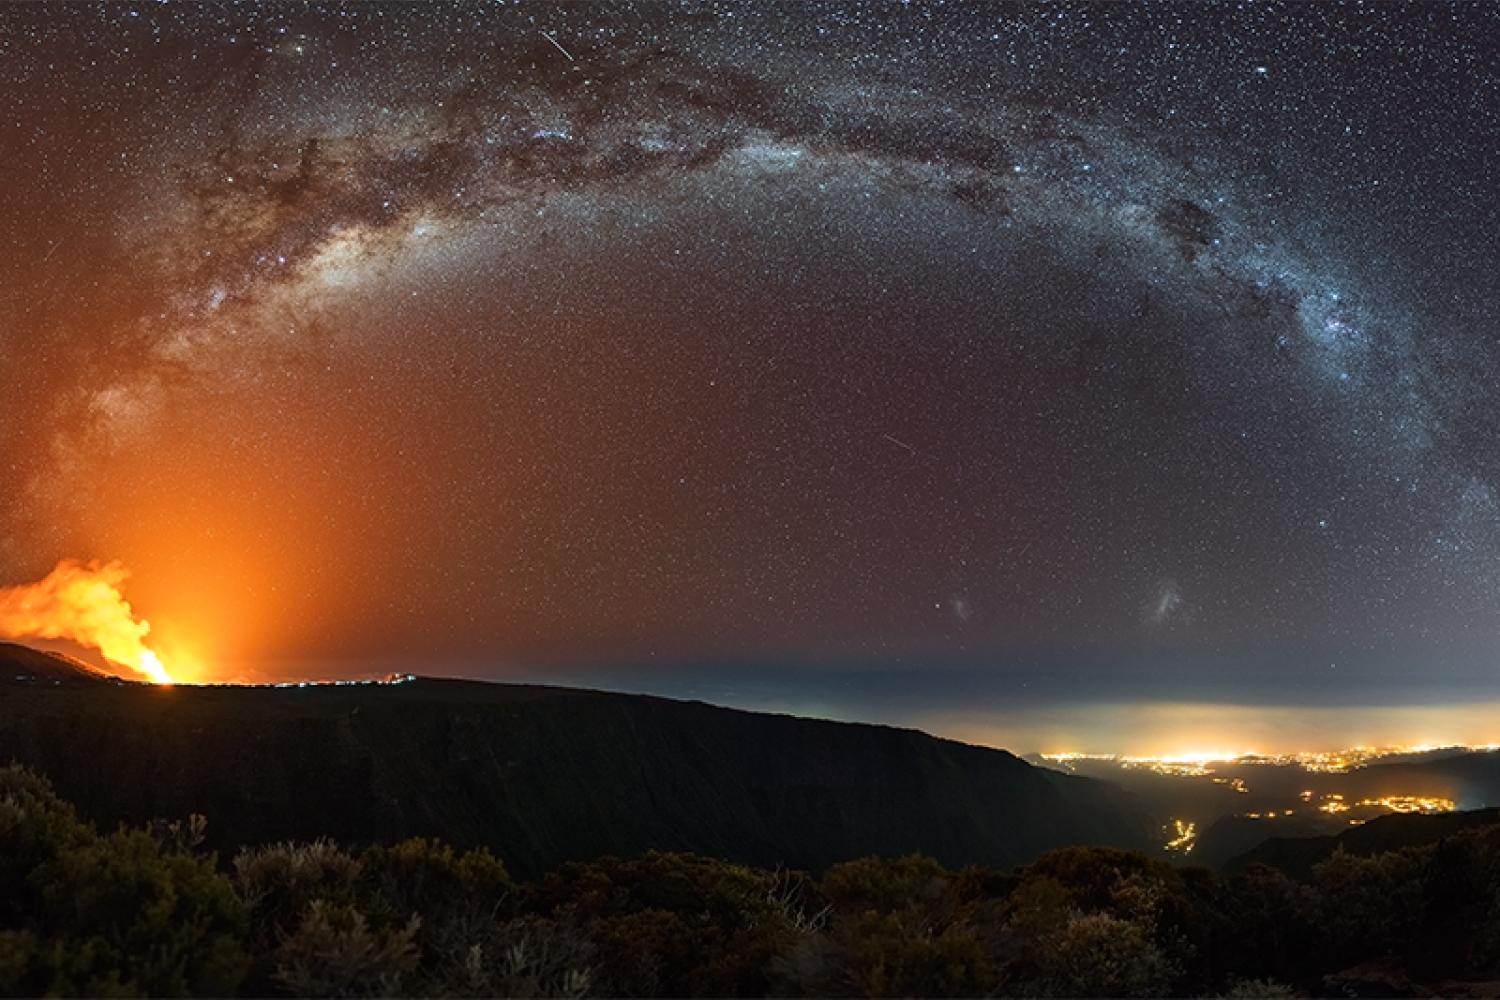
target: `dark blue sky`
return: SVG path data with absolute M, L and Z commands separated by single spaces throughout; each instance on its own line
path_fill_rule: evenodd
M 1127 697 L 1283 705 L 1317 694 L 1338 703 L 1485 695 L 1500 633 L 1500 349 L 1497 345 L 1498 14 L 1492 5 L 459 5 L 240 8 L 120 4 L 0 9 L 0 115 L 10 136 L 0 170 L 0 283 L 6 301 L 0 393 L 16 403 L 0 430 L 0 584 L 36 579 L 63 557 L 122 559 L 135 570 L 134 602 L 210 676 L 289 676 L 321 664 L 417 663 L 425 669 L 633 677 L 631 663 L 698 663 L 682 692 L 752 688 L 880 717 L 1046 696 L 1067 704 Z

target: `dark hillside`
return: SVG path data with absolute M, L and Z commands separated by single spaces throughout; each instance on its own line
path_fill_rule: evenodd
M 1281 816 L 1272 820 L 1256 819 L 1240 815 L 1225 815 L 1214 821 L 1199 839 L 1192 852 L 1191 861 L 1213 869 L 1229 869 L 1236 859 L 1272 840 L 1299 841 L 1321 838 L 1330 840 L 1339 833 L 1350 829 L 1346 820 L 1317 811 L 1305 811 L 1289 816 Z
M 24 684 L 74 685 L 82 683 L 112 682 L 116 679 L 79 660 L 59 653 L 42 651 L 15 644 L 0 642 L 0 693 L 9 685 Z
M 1333 836 L 1271 838 L 1225 864 L 1225 872 L 1240 872 L 1253 864 L 1263 864 L 1280 869 L 1292 877 L 1304 880 L 1311 877 L 1313 867 L 1341 849 L 1349 855 L 1371 856 L 1404 848 L 1425 846 L 1464 830 L 1500 824 L 1500 807 L 1480 810 L 1429 815 L 1413 814 L 1394 814 L 1381 817 Z
M 1470 751 L 1451 753 L 1434 759 L 1381 764 L 1350 772 L 1348 785 L 1353 794 L 1380 796 L 1398 790 L 1405 794 L 1435 795 L 1453 799 L 1461 809 L 1474 809 L 1500 802 L 1500 751 Z
M 1064 844 L 1154 847 L 1154 826 L 1129 796 L 1107 784 L 1036 769 L 1008 753 L 939 739 L 914 731 L 735 711 L 702 704 L 571 689 L 420 679 L 405 684 L 295 688 L 6 685 L 0 692 L 0 760 L 15 759 L 44 771 L 85 816 L 106 824 L 204 813 L 212 847 L 324 836 L 355 844 L 421 835 L 492 848 L 519 874 L 538 872 L 563 861 L 652 849 L 690 850 L 750 863 L 819 869 L 848 857 L 921 851 L 950 864 L 1012 865 Z

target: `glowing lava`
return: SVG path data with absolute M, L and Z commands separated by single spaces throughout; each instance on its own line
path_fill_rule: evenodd
M 99 651 L 109 663 L 135 672 L 155 684 L 174 683 L 158 656 L 143 641 L 151 630 L 150 623 L 136 616 L 120 589 L 130 572 L 118 561 L 105 564 L 64 560 L 42 581 L 28 585 L 0 589 L 0 636 L 18 639 L 65 639 Z
M 167 685 L 173 684 L 173 680 L 165 668 L 157 654 L 148 649 L 144 649 L 134 668 L 156 684 Z

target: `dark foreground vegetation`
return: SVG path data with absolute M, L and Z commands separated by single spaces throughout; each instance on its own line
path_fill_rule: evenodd
M 1117 849 L 1063 848 L 1015 870 L 947 869 L 927 858 L 863 859 L 834 865 L 820 875 L 749 867 L 695 855 L 658 853 L 564 864 L 540 878 L 519 884 L 493 854 L 417 839 L 348 853 L 326 841 L 247 848 L 228 859 L 203 850 L 203 818 L 97 832 L 34 771 L 0 767 L 0 994 L 19 995 L 585 996 L 931 995 L 936 996 L 1397 995 L 1436 988 L 1449 995 L 1495 995 L 1486 979 L 1500 975 L 1500 826 L 1464 830 L 1433 843 L 1370 857 L 1335 852 L 1300 883 L 1266 866 L 1223 877 Z

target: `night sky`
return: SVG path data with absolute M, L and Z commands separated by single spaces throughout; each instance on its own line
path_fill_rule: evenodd
M 1492 4 L 1166 5 L 621 4 L 252 6 L 117 3 L 0 6 L 0 583 L 38 579 L 62 558 L 121 560 L 135 572 L 129 594 L 166 645 L 192 649 L 203 679 L 363 674 L 387 669 L 599 683 L 847 717 L 890 719 L 1003 742 L 1054 737 L 984 727 L 1019 706 L 1151 701 L 1277 707 L 1500 699 L 1500 8 Z

